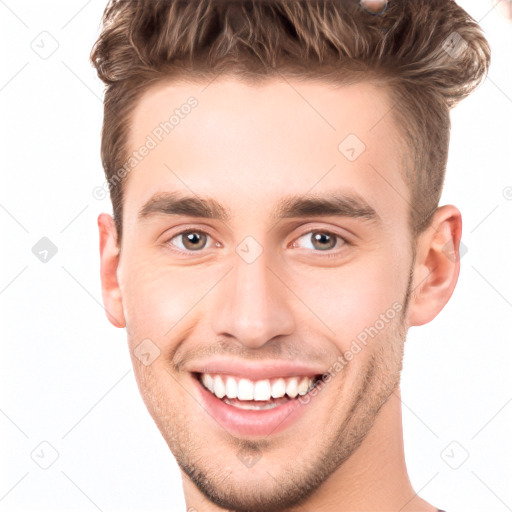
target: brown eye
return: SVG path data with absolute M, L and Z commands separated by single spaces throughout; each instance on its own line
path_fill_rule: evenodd
M 315 230 L 317 231 L 311 231 L 301 236 L 293 243 L 293 247 L 304 247 L 308 249 L 312 249 L 318 251 L 327 251 L 333 249 L 337 246 L 339 240 L 342 242 L 338 245 L 342 245 L 348 242 L 343 237 L 327 231 Z M 305 242 L 299 243 L 300 240 L 304 240 Z
M 208 240 L 209 234 L 199 231 L 189 231 L 187 232 L 183 232 L 178 234 L 169 240 L 169 244 L 177 246 L 179 250 L 180 249 L 186 251 L 195 251 L 203 249 L 206 245 Z
M 187 250 L 202 249 L 206 244 L 206 235 L 202 233 L 192 232 L 190 233 L 182 234 L 183 240 L 183 244 Z
M 334 248 L 336 245 L 337 240 L 335 236 L 331 234 L 323 232 L 312 232 L 311 239 L 312 245 L 316 248 L 320 250 L 328 250 Z

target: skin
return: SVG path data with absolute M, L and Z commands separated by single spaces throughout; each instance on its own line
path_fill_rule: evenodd
M 130 151 L 140 147 L 154 128 L 193 95 L 200 103 L 128 174 L 125 191 L 122 244 L 118 243 L 112 216 L 102 212 L 99 217 L 102 293 L 107 316 L 113 325 L 126 328 L 134 372 L 145 404 L 182 469 L 186 506 L 199 512 L 226 510 L 419 511 L 438 510 L 415 494 L 409 480 L 404 458 L 399 380 L 407 328 L 431 321 L 450 299 L 459 273 L 458 244 L 461 234 L 461 213 L 451 204 L 436 209 L 431 225 L 413 244 L 407 223 L 410 193 L 399 170 L 401 148 L 386 91 L 366 83 L 335 88 L 319 81 L 269 80 L 258 87 L 224 76 L 209 85 L 180 82 L 158 84 L 144 93 L 131 119 Z M 396 303 L 401 310 L 327 383 L 296 423 L 263 439 L 237 438 L 226 432 L 199 404 L 190 366 L 212 354 L 241 361 L 310 360 L 327 371 L 365 328 L 373 324 Z M 381 221 L 327 215 L 276 220 L 271 215 L 272 208 L 289 194 L 326 196 L 331 193 L 356 193 L 375 209 Z M 138 212 L 154 193 L 175 191 L 214 198 L 234 215 L 230 221 L 161 214 L 138 220 Z M 356 134 L 367 149 L 352 163 L 337 148 L 348 133 Z M 134 354 L 134 349 L 147 337 L 160 349 L 160 355 L 147 367 Z M 262 246 L 263 254 L 249 264 L 235 250 L 250 235 Z M 177 234 L 186 230 L 207 230 L 210 236 L 198 234 L 205 247 L 197 251 Z M 327 250 L 310 240 L 317 231 L 346 237 Z M 262 456 L 251 468 L 243 464 L 238 455 L 256 455 Z M 447 257 L 446 247 L 452 244 L 455 257 Z
M 387 4 L 387 0 L 361 0 L 360 2 L 361 6 L 370 12 L 377 14 L 381 13 L 385 8 Z
M 492 0 L 493 7 L 497 8 L 498 12 L 502 15 L 504 19 L 510 23 L 512 23 L 512 0 Z

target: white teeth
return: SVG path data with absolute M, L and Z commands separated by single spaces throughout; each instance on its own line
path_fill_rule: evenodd
M 212 392 L 214 391 L 213 378 L 210 374 L 202 374 L 201 378 L 203 383 L 208 390 Z
M 279 378 L 272 384 L 271 391 L 271 396 L 274 398 L 279 398 L 284 396 L 286 392 L 286 384 L 284 379 L 283 378 Z
M 237 395 L 239 400 L 254 400 L 254 385 L 250 380 L 246 379 L 240 379 L 238 386 L 238 395 Z
M 231 399 L 237 398 L 238 386 L 237 382 L 236 381 L 233 377 L 228 377 L 226 381 L 225 391 L 228 398 Z
M 271 395 L 271 388 L 269 380 L 260 380 L 255 383 L 254 388 L 254 400 L 259 401 L 266 401 L 270 399 Z
M 297 396 L 298 392 L 298 379 L 296 378 L 291 378 L 290 380 L 289 378 L 286 388 L 286 393 L 289 397 L 294 398 Z
M 225 395 L 225 386 L 222 378 L 218 375 L 214 377 L 214 391 L 215 395 L 219 398 L 223 398 Z
M 220 399 L 226 398 L 226 400 L 238 399 L 238 401 L 250 401 L 269 402 L 271 398 L 278 399 L 286 395 L 290 398 L 294 398 L 300 395 L 305 395 L 314 385 L 314 378 L 306 376 L 300 377 L 291 377 L 253 381 L 244 378 L 238 379 L 232 376 L 228 376 L 219 374 L 215 375 L 204 373 L 200 375 L 200 379 L 205 388 L 215 395 Z M 259 408 L 264 407 L 261 403 Z
M 309 389 L 310 381 L 307 377 L 305 377 L 299 382 L 298 387 L 298 393 L 299 395 L 303 395 L 307 393 L 308 389 Z

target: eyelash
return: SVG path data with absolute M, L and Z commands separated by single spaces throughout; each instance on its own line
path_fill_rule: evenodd
M 206 235 L 213 239 L 212 234 L 203 229 L 186 229 L 175 234 L 164 242 L 165 245 L 170 246 L 173 251 L 182 254 L 187 254 L 200 253 L 201 250 L 196 251 L 177 249 L 173 249 L 171 241 L 174 239 L 183 235 L 193 233 Z M 341 247 L 354 245 L 344 237 L 338 234 L 328 230 L 318 229 L 312 229 L 305 232 L 298 236 L 292 243 L 294 243 L 299 239 L 309 234 L 318 233 L 327 234 L 336 237 L 337 241 L 341 240 Z M 335 249 L 327 249 L 324 254 L 320 254 L 321 257 L 330 258 L 335 257 L 339 255 L 340 249 L 336 252 Z M 325 251 L 311 249 L 314 252 L 321 253 Z

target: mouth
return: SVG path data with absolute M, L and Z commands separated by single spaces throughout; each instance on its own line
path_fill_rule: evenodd
M 305 395 L 312 390 L 320 376 L 311 376 L 283 377 L 253 381 L 249 379 L 217 374 L 202 373 L 197 375 L 202 385 L 219 399 L 232 406 L 251 410 L 260 410 L 273 408 L 292 399 Z
M 198 384 L 199 390 L 205 410 L 221 425 L 230 433 L 237 436 L 267 436 L 271 434 L 276 434 L 284 429 L 300 416 L 310 405 L 314 398 L 310 394 L 321 378 L 322 374 L 278 377 L 254 380 L 238 376 L 221 373 L 205 373 L 195 372 L 193 375 Z

